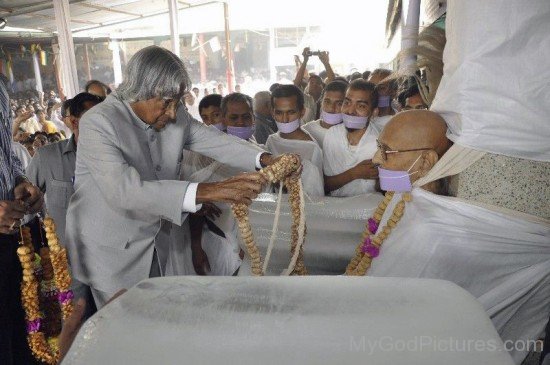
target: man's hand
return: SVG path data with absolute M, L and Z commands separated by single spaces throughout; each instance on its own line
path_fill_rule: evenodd
M 194 269 L 197 275 L 204 276 L 211 271 L 207 255 L 206 254 L 200 245 L 192 245 L 192 260 Z
M 365 160 L 353 167 L 353 171 L 355 179 L 378 179 L 378 170 L 377 165 L 374 164 L 370 158 L 369 160 Z
M 329 64 L 329 52 L 327 51 L 322 51 L 318 56 L 319 59 L 324 65 Z
M 309 53 L 310 55 L 310 47 L 305 47 L 303 50 L 302 54 L 304 61 L 305 64 L 308 60 L 310 56 Z
M 242 173 L 229 179 L 220 182 L 208 183 L 199 183 L 198 185 L 196 197 L 196 203 L 199 204 L 210 202 L 241 203 L 248 205 L 250 205 L 253 199 L 256 198 L 262 187 L 266 182 L 259 173 Z
M 37 212 L 41 210 L 44 202 L 43 195 L 41 191 L 36 186 L 32 184 L 28 181 L 24 180 L 15 187 L 14 192 L 16 200 L 20 200 L 24 203 L 27 208 L 27 213 L 32 214 Z
M 25 214 L 25 205 L 20 201 L 0 201 L 0 233 L 5 234 L 10 234 L 15 232 L 19 226 L 19 223 Z
M 197 215 L 206 217 L 212 220 L 214 220 L 220 216 L 222 212 L 215 204 L 209 202 L 205 202 L 204 204 L 203 202 L 201 209 L 195 213 L 193 213 Z

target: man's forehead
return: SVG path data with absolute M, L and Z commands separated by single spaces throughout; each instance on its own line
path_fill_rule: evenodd
M 296 108 L 298 103 L 297 101 L 297 97 L 298 96 L 294 95 L 293 96 L 283 97 L 277 97 L 273 99 L 274 109 L 279 110 L 285 110 L 289 109 Z
M 343 93 L 339 91 L 325 91 L 325 93 L 324 98 L 329 99 L 344 99 L 345 96 L 344 93 Z
M 345 98 L 348 99 L 355 101 L 360 101 L 367 102 L 369 101 L 370 93 L 369 91 L 351 89 L 346 92 Z

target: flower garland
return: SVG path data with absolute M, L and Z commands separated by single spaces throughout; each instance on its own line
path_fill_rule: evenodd
M 57 339 L 61 329 L 61 315 L 65 319 L 69 316 L 72 310 L 72 299 L 73 295 L 70 289 L 71 279 L 68 272 L 68 263 L 65 249 L 60 246 L 55 231 L 55 224 L 52 218 L 48 217 L 43 222 L 49 247 L 41 247 L 40 256 L 34 253 L 31 235 L 29 227 L 20 227 L 21 241 L 17 253 L 23 269 L 23 278 L 21 286 L 21 296 L 22 304 L 26 314 L 28 338 L 29 345 L 36 358 L 48 364 L 56 364 L 59 358 Z M 40 311 L 41 305 L 44 310 Z
M 260 170 L 259 172 L 268 182 L 281 182 L 287 187 L 289 194 L 289 198 L 293 220 L 293 224 L 291 230 L 291 256 L 292 258 L 290 268 L 294 262 L 294 268 L 290 270 L 292 274 L 303 275 L 308 275 L 303 260 L 303 249 L 302 245 L 305 234 L 305 217 L 301 195 L 302 188 L 301 179 L 287 177 L 299 168 L 299 161 L 294 155 L 283 155 L 276 163 Z M 248 207 L 244 204 L 232 204 L 232 211 L 238 223 L 239 230 L 251 260 L 251 271 L 254 276 L 262 276 L 264 273 L 262 269 L 262 260 L 257 246 L 254 240 L 249 218 Z M 301 227 L 304 232 L 299 231 Z
M 387 192 L 384 199 L 380 203 L 375 211 L 373 217 L 369 218 L 362 236 L 362 240 L 357 247 L 355 251 L 355 255 L 346 268 L 346 275 L 355 276 L 364 276 L 372 264 L 372 260 L 379 255 L 381 245 L 391 232 L 400 220 L 404 213 L 405 203 L 412 201 L 412 195 L 408 192 L 403 193 L 402 198 L 396 205 L 391 216 L 384 227 L 379 230 L 379 225 L 388 205 L 394 196 L 394 192 Z

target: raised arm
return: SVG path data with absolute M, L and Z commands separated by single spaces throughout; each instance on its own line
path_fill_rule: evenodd
M 302 51 L 303 61 L 298 70 L 294 80 L 294 85 L 300 88 L 301 90 L 302 86 L 302 83 L 306 69 L 308 60 L 309 60 L 309 55 L 310 49 L 311 48 L 307 47 Z
M 319 54 L 319 59 L 323 64 L 327 73 L 327 78 L 326 83 L 332 82 L 335 78 L 335 74 L 330 64 L 329 59 L 329 52 L 325 51 L 324 51 Z

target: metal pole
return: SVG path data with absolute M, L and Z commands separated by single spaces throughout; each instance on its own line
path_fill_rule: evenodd
M 225 1 L 223 4 L 224 8 L 224 14 L 225 32 L 226 54 L 227 62 L 226 69 L 227 83 L 228 93 L 233 92 L 233 76 L 232 57 L 232 53 L 230 43 L 229 15 L 228 12 L 228 5 Z
M 68 97 L 72 97 L 78 93 L 79 87 L 76 63 L 73 40 L 70 27 L 70 10 L 68 0 L 55 0 L 53 3 L 57 28 L 60 53 L 63 69 L 62 77 L 64 94 Z
M 273 27 L 272 27 L 270 28 L 269 29 L 269 54 L 268 56 L 269 60 L 270 78 L 270 82 L 273 83 L 277 82 L 277 75 L 275 63 L 275 31 Z
M 87 76 L 88 81 L 92 79 L 90 65 L 88 49 L 87 44 L 86 42 L 84 45 L 84 60 L 86 68 Z
M 62 64 L 59 49 L 59 45 L 54 43 L 52 43 L 52 47 L 54 55 L 54 70 L 59 97 L 63 100 L 65 100 L 66 96 L 63 87 L 63 83 L 60 74 L 61 74 L 60 70 L 62 69 Z
M 171 35 L 171 39 L 172 49 L 173 53 L 180 57 L 181 57 L 180 52 L 179 32 L 178 15 L 178 7 L 177 0 L 168 0 L 169 10 L 170 25 Z

